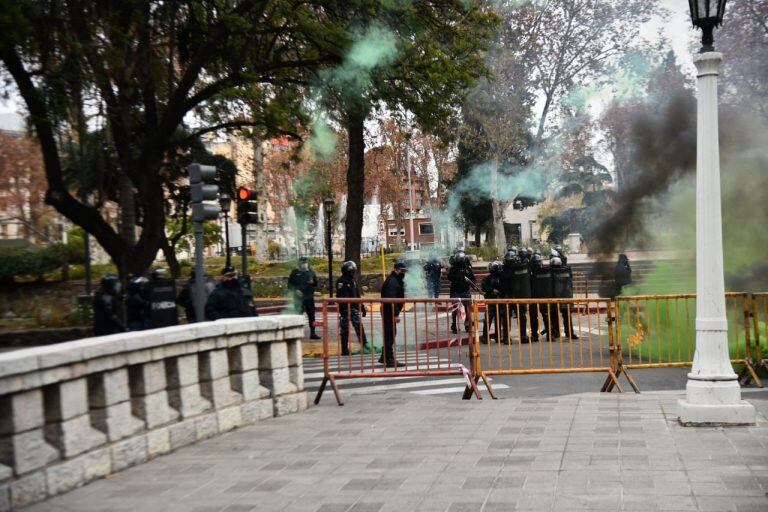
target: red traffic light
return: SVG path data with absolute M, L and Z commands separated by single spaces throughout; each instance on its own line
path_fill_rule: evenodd
M 238 201 L 242 202 L 247 201 L 255 201 L 257 198 L 257 192 L 253 190 L 243 187 L 237 188 L 237 197 Z

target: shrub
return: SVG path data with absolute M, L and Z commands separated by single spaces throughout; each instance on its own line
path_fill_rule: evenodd
M 69 261 L 70 248 L 63 244 L 55 244 L 44 248 L 34 247 L 13 247 L 0 249 L 0 280 L 9 281 L 18 276 L 30 276 L 39 277 L 46 273 L 62 267 Z

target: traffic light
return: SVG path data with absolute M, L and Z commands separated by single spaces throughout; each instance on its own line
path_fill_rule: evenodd
M 258 202 L 257 203 L 258 193 L 255 191 L 241 186 L 237 191 L 237 201 L 238 199 L 237 209 L 238 223 L 242 225 L 262 223 L 263 215 L 259 213 Z
M 216 167 L 212 166 L 196 164 L 191 164 L 188 169 L 192 210 L 192 220 L 195 222 L 203 222 L 207 220 L 214 220 L 218 218 L 220 212 L 220 208 L 218 204 L 205 203 L 204 201 L 216 200 L 218 197 L 218 186 L 213 183 L 216 178 Z

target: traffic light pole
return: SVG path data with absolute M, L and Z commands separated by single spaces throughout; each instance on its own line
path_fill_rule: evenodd
M 194 305 L 197 322 L 205 320 L 205 303 L 204 282 L 205 278 L 204 274 L 203 253 L 203 222 L 194 222 L 195 252 L 195 284 Z
M 242 269 L 242 275 L 248 275 L 247 256 L 247 225 L 242 223 L 241 224 L 241 240 L 242 248 L 241 246 Z

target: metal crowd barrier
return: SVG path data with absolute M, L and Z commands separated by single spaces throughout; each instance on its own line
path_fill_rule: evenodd
M 751 363 L 753 369 L 762 368 L 768 371 L 768 360 L 760 344 L 762 335 L 762 340 L 768 340 L 768 292 L 754 293 L 751 295 L 752 303 L 752 309 L 751 314 L 754 337 L 754 349 L 752 353 L 753 359 Z M 745 376 L 744 384 L 749 383 L 750 379 L 755 381 L 758 386 L 762 387 L 761 381 L 750 374 Z
M 480 400 L 480 394 L 473 378 L 472 360 L 463 345 L 472 345 L 474 341 L 470 299 L 324 299 L 322 309 L 323 327 L 323 379 L 315 399 L 315 404 L 319 403 L 326 385 L 330 383 L 338 404 L 343 405 L 337 382 L 343 379 L 358 379 L 408 377 L 437 377 L 454 376 L 461 377 L 460 382 L 466 383 L 466 399 L 473 394 Z M 385 307 L 399 305 L 403 308 L 392 324 L 395 332 L 393 350 L 394 360 L 404 366 L 391 366 L 382 355 L 385 335 Z M 458 334 L 452 333 L 450 324 L 454 311 L 457 317 Z M 347 338 L 347 355 L 342 354 L 344 338 Z M 468 329 L 463 325 L 466 316 Z
M 496 398 L 487 376 L 502 375 L 562 373 L 581 372 L 607 372 L 603 390 L 607 390 L 610 384 L 621 390 L 615 370 L 618 358 L 617 347 L 614 343 L 612 319 L 613 307 L 610 299 L 569 299 L 524 299 L 482 300 L 474 303 L 475 317 L 478 318 L 482 306 L 494 317 L 488 328 L 484 328 L 474 348 L 476 374 L 475 381 L 482 379 L 491 396 Z
M 620 348 L 615 375 L 625 374 L 635 390 L 639 390 L 628 371 L 629 369 L 693 366 L 696 334 L 695 330 L 696 294 L 676 294 L 672 295 L 645 295 L 617 297 L 614 302 L 616 325 L 616 341 Z M 757 347 L 752 344 L 752 306 L 749 294 L 737 292 L 726 293 L 726 311 L 728 322 L 728 344 L 732 364 L 743 366 L 740 378 L 747 376 L 762 386 L 754 368 L 754 354 Z

